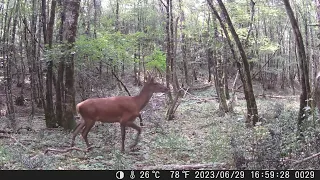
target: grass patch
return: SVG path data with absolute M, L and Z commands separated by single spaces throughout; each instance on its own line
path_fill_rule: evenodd
M 0 169 L 4 169 L 5 168 L 4 166 L 8 161 L 9 163 L 9 158 L 10 158 L 8 153 L 4 147 L 2 146 L 0 146 Z

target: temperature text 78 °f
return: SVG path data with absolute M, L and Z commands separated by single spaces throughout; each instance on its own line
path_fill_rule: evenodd
M 140 179 L 147 179 L 151 178 L 149 179 L 155 179 L 153 178 L 159 179 L 160 177 L 160 172 L 158 171 L 153 170 L 151 171 L 140 171 L 139 174 Z
M 170 174 L 171 179 L 179 179 L 180 177 L 186 179 L 187 179 L 190 173 L 189 171 L 184 171 L 186 170 L 180 171 L 175 171 L 171 170 L 170 172 L 171 176 Z

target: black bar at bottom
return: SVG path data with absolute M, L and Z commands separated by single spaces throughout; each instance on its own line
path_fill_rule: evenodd
M 113 171 L 115 179 L 133 180 L 136 179 L 180 179 L 184 180 L 205 179 L 320 179 L 320 170 L 135 170 L 129 171 Z
M 251 180 L 260 179 L 320 179 L 320 170 L 65 170 L 61 171 L 57 170 L 33 170 L 29 171 L 21 170 L 2 170 L 0 173 L 0 177 L 3 179 L 9 178 L 12 179 L 31 179 L 35 180 L 38 178 L 40 179 L 53 178 L 57 180 L 64 179 L 76 179 L 97 180 L 101 179 L 110 180 L 153 180 L 176 180 L 189 180 L 222 179 L 247 179 Z

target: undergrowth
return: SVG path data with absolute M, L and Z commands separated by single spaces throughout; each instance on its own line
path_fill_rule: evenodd
M 260 120 L 254 128 L 246 127 L 245 122 L 246 104 L 244 100 L 238 100 L 233 113 L 223 115 L 218 113 L 220 105 L 212 97 L 210 90 L 199 94 L 185 97 L 179 106 L 174 121 L 164 121 L 165 113 L 163 109 L 159 110 L 149 109 L 143 115 L 143 120 L 145 125 L 142 129 L 142 136 L 136 150 L 130 153 L 129 146 L 134 140 L 136 132 L 128 127 L 125 144 L 126 148 L 125 155 L 120 152 L 121 137 L 119 126 L 114 124 L 96 125 L 88 135 L 89 142 L 99 147 L 87 153 L 75 151 L 62 154 L 54 153 L 43 156 L 40 152 L 49 147 L 69 147 L 72 134 L 59 130 L 40 130 L 36 132 L 28 132 L 14 135 L 17 140 L 33 140 L 20 142 L 29 150 L 23 148 L 9 139 L 1 141 L 0 150 L 0 169 L 79 169 L 83 170 L 92 169 L 98 170 L 105 169 L 133 169 L 157 165 L 214 163 L 215 162 L 226 163 L 230 169 L 320 169 L 319 158 L 314 158 L 292 166 L 294 162 L 310 156 L 320 151 L 320 127 L 317 113 L 303 123 L 301 134 L 297 134 L 297 114 L 299 105 L 297 100 L 289 100 L 257 99 Z M 76 146 L 84 148 L 85 144 L 80 134 L 76 139 Z

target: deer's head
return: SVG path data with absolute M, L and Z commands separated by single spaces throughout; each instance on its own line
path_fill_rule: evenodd
M 170 90 L 167 87 L 155 81 L 154 77 L 153 77 L 150 75 L 148 75 L 145 85 L 146 86 L 148 86 L 148 89 L 153 92 L 156 93 L 166 93 Z

